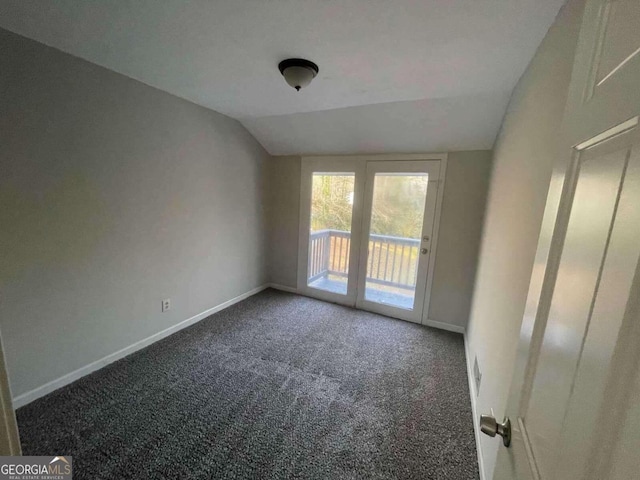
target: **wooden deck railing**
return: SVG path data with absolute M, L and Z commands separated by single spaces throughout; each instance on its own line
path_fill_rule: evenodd
M 414 289 L 416 284 L 417 272 L 417 259 L 419 254 L 420 240 L 407 238 L 371 234 L 369 240 L 369 252 L 367 264 L 367 281 L 399 288 Z M 346 277 L 348 272 L 348 263 L 351 240 L 350 232 L 335 230 L 321 230 L 311 232 L 309 250 L 309 283 L 328 275 Z

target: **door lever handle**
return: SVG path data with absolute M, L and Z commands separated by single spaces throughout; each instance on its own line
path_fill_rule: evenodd
M 490 415 L 481 415 L 480 420 L 480 428 L 483 433 L 491 437 L 498 435 L 502 437 L 504 446 L 509 448 L 511 441 L 511 423 L 509 418 L 506 416 L 502 423 L 498 423 L 494 416 Z

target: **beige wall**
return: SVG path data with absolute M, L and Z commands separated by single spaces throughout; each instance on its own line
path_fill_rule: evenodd
M 479 247 L 491 169 L 492 152 L 487 151 L 450 152 L 448 159 L 445 186 L 435 264 L 434 277 L 428 319 L 436 321 L 466 327 L 468 321 L 473 291 Z
M 453 152 L 449 154 L 431 300 L 429 319 L 457 326 L 465 327 L 468 320 L 485 203 L 490 173 L 491 151 L 470 151 L 466 152 Z M 269 165 L 271 182 L 269 207 L 270 215 L 270 274 L 272 282 L 296 289 L 300 186 L 300 156 L 274 157 Z
M 270 281 L 278 285 L 296 289 L 297 283 L 298 237 L 300 193 L 301 164 L 299 156 L 284 156 L 282 157 L 273 157 L 270 161 L 268 167 L 269 186 L 267 207 L 268 215 L 269 237 L 268 258 Z
M 580 18 L 579 0 L 562 10 L 514 91 L 495 149 L 494 161 L 470 321 L 467 333 L 469 361 L 473 362 L 476 356 L 483 376 L 477 399 L 477 413 L 489 413 L 492 408 L 500 419 L 505 412 L 519 337 L 553 165 L 561 154 L 558 145 L 562 117 L 567 96 Z M 502 443 L 483 435 L 479 442 L 486 479 L 492 478 L 497 451 Z
M 54 49 L 0 30 L 0 292 L 0 324 L 13 394 L 18 396 L 267 282 L 263 200 L 264 166 L 268 156 L 250 134 L 236 121 Z M 161 314 L 161 299 L 171 298 L 171 311 Z

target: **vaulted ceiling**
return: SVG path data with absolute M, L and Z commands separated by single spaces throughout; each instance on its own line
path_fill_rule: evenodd
M 240 120 L 272 154 L 401 152 L 491 148 L 511 93 L 564 0 L 85 0 L 0 0 L 0 26 Z M 285 83 L 277 69 L 278 61 L 291 57 L 305 57 L 319 64 L 320 73 L 309 87 L 297 93 Z

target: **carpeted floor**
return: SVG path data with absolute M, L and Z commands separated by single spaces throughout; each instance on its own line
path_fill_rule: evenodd
M 155 478 L 242 479 L 478 479 L 478 473 L 462 336 L 269 289 L 30 404 L 17 411 L 24 455 L 73 455 L 75 479 L 135 479 Z

